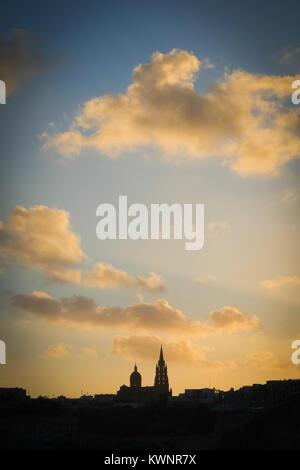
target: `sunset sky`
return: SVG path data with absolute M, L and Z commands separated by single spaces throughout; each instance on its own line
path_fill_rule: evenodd
M 300 79 L 300 2 L 172 1 L 34 1 L 20 2 L 12 0 L 1 6 L 0 45 L 0 77 L 7 85 L 7 104 L 0 106 L 1 183 L 0 212 L 0 339 L 7 343 L 7 365 L 0 365 L 0 386 L 23 387 L 33 396 L 79 396 L 83 393 L 115 393 L 128 379 L 136 361 L 144 385 L 153 385 L 155 368 L 162 342 L 174 395 L 188 388 L 216 387 L 223 390 L 283 378 L 300 378 L 300 366 L 291 364 L 292 341 L 300 337 L 300 254 L 299 247 L 300 225 L 300 106 L 291 104 L 292 82 Z M 118 204 L 119 195 L 128 195 L 128 203 L 205 204 L 205 244 L 201 251 L 185 251 L 184 240 L 99 240 L 96 236 L 96 207 L 101 203 Z

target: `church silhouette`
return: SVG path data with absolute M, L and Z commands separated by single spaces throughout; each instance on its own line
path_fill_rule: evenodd
M 162 346 L 161 345 L 159 359 L 156 365 L 156 370 L 154 382 L 154 386 L 148 386 L 142 387 L 142 375 L 137 371 L 137 366 L 135 363 L 134 370 L 130 376 L 130 386 L 122 385 L 117 393 L 117 400 L 123 402 L 131 402 L 142 403 L 165 399 L 169 396 L 172 396 L 172 389 L 169 389 L 169 383 L 167 370 L 167 366 L 164 359 Z

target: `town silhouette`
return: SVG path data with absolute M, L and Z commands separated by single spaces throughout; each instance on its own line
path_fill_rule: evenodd
M 237 390 L 221 391 L 214 388 L 186 389 L 184 393 L 174 396 L 169 385 L 168 371 L 162 346 L 155 369 L 154 386 L 142 386 L 142 377 L 136 364 L 129 378 L 129 385 L 122 385 L 116 394 L 83 395 L 79 398 L 68 398 L 62 395 L 55 398 L 41 397 L 33 399 L 21 388 L 0 388 L 0 449 L 53 449 L 137 450 L 175 450 L 186 449 L 201 450 L 224 449 L 299 449 L 300 409 L 300 380 L 275 380 L 243 387 Z

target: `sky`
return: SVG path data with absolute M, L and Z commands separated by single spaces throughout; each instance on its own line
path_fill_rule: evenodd
M 83 393 L 114 393 L 124 382 L 127 386 L 135 361 L 142 375 L 143 385 L 152 385 L 161 343 L 163 344 L 170 382 L 175 395 L 187 388 L 215 387 L 224 390 L 274 379 L 299 378 L 299 366 L 291 363 L 291 343 L 300 336 L 299 304 L 300 266 L 299 238 L 300 106 L 291 104 L 292 82 L 300 79 L 299 3 L 295 1 L 278 2 L 164 1 L 143 2 L 131 1 L 51 1 L 4 2 L 1 8 L 0 43 L 0 79 L 6 82 L 7 100 L 0 108 L 1 175 L 0 196 L 0 339 L 6 341 L 7 365 L 0 365 L 0 386 L 23 386 L 31 396 L 79 396 Z M 205 204 L 205 241 L 202 251 L 185 251 L 183 240 L 99 240 L 96 235 L 96 207 L 103 202 L 118 205 L 119 195 L 127 195 L 129 203 Z

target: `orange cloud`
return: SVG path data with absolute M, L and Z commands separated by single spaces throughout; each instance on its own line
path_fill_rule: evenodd
M 275 76 L 251 74 L 240 69 L 224 75 L 223 79 L 212 83 L 206 93 L 201 93 L 194 89 L 195 76 L 205 65 L 193 54 L 182 50 L 174 49 L 166 54 L 155 52 L 149 63 L 137 65 L 134 70 L 132 83 L 124 94 L 110 94 L 93 98 L 87 102 L 75 117 L 70 127 L 66 132 L 50 134 L 46 132 L 42 135 L 44 149 L 54 148 L 65 157 L 81 153 L 84 149 L 92 148 L 113 158 L 124 152 L 133 151 L 146 146 L 157 148 L 166 156 L 177 161 L 185 158 L 198 159 L 209 157 L 219 157 L 236 172 L 242 175 L 258 174 L 265 175 L 277 173 L 281 166 L 290 160 L 300 156 L 300 109 L 288 107 L 285 100 L 291 96 L 291 83 L 300 76 Z
M 82 356 L 93 357 L 97 357 L 98 355 L 97 351 L 96 346 L 92 346 L 90 347 L 83 347 L 82 350 Z
M 195 283 L 200 284 L 205 284 L 216 283 L 217 281 L 217 279 L 215 275 L 210 275 L 206 277 L 198 277 L 195 279 Z
M 43 295 L 39 292 L 26 295 L 15 295 L 11 298 L 12 304 L 15 308 L 29 312 L 49 322 L 62 322 L 72 325 L 84 327 L 92 327 L 134 330 L 166 331 L 171 334 L 180 335 L 199 335 L 219 333 L 223 332 L 230 333 L 241 330 L 252 330 L 261 326 L 257 317 L 248 315 L 232 307 L 224 307 L 219 310 L 211 312 L 203 322 L 189 319 L 178 309 L 173 308 L 166 299 L 159 299 L 152 303 L 139 302 L 124 308 L 118 306 L 106 307 L 97 305 L 92 298 L 81 296 L 75 296 L 58 300 L 54 299 L 47 295 Z
M 10 212 L 8 224 L 0 221 L 0 243 L 2 247 L 2 251 L 6 257 L 15 259 L 20 264 L 26 267 L 39 269 L 43 271 L 50 280 L 58 282 L 70 282 L 79 284 L 81 276 L 80 271 L 73 268 L 84 259 L 84 254 L 80 247 L 80 237 L 71 231 L 69 223 L 69 213 L 63 210 L 55 209 L 51 209 L 42 205 L 32 207 L 28 210 L 21 206 L 17 206 Z
M 288 285 L 299 285 L 300 283 L 300 278 L 297 276 L 278 276 L 278 278 L 276 279 L 265 280 L 261 281 L 261 285 L 265 287 L 270 289 Z
M 256 316 L 251 316 L 247 314 L 240 311 L 233 307 L 225 306 L 220 309 L 210 312 L 206 321 L 205 320 L 205 325 L 214 329 L 231 330 L 246 330 L 258 328 L 260 326 L 260 322 Z
M 49 358 L 60 358 L 69 357 L 70 355 L 69 349 L 68 346 L 62 343 L 61 343 L 56 346 L 52 348 L 47 350 L 44 354 L 44 357 Z
M 162 277 L 154 272 L 150 272 L 148 279 L 140 276 L 135 277 L 110 265 L 99 262 L 96 264 L 95 268 L 86 275 L 85 280 L 85 285 L 94 287 L 105 288 L 118 286 L 127 287 L 136 287 L 141 288 L 147 291 L 156 292 L 160 292 L 165 290 L 165 286 Z
M 275 357 L 273 353 L 268 351 L 260 351 L 256 352 L 247 354 L 247 359 L 244 361 L 245 365 L 259 369 L 285 369 L 291 366 L 291 362 L 283 361 Z
M 107 288 L 116 286 L 123 287 L 135 287 L 152 292 L 159 292 L 166 289 L 162 277 L 154 272 L 150 272 L 148 277 L 132 276 L 110 265 L 99 263 L 91 270 L 84 273 L 80 265 L 86 257 L 80 246 L 80 237 L 70 227 L 70 214 L 64 210 L 39 205 L 27 209 L 21 206 L 17 206 L 9 213 L 9 219 L 7 223 L 0 221 L 0 274 L 13 259 L 21 265 L 30 268 L 39 269 L 43 271 L 49 281 L 61 283 L 70 283 L 92 287 Z
M 179 363 L 190 366 L 196 366 L 200 369 L 216 369 L 231 368 L 235 367 L 235 362 L 227 360 L 223 361 L 211 361 L 206 358 L 206 353 L 197 349 L 188 341 L 179 341 L 177 342 L 169 342 L 163 343 L 164 352 L 168 362 L 172 362 Z M 160 337 L 148 335 L 142 335 L 140 336 L 116 336 L 113 341 L 112 348 L 112 353 L 130 359 L 134 359 L 139 358 L 152 361 L 160 347 L 162 341 Z

